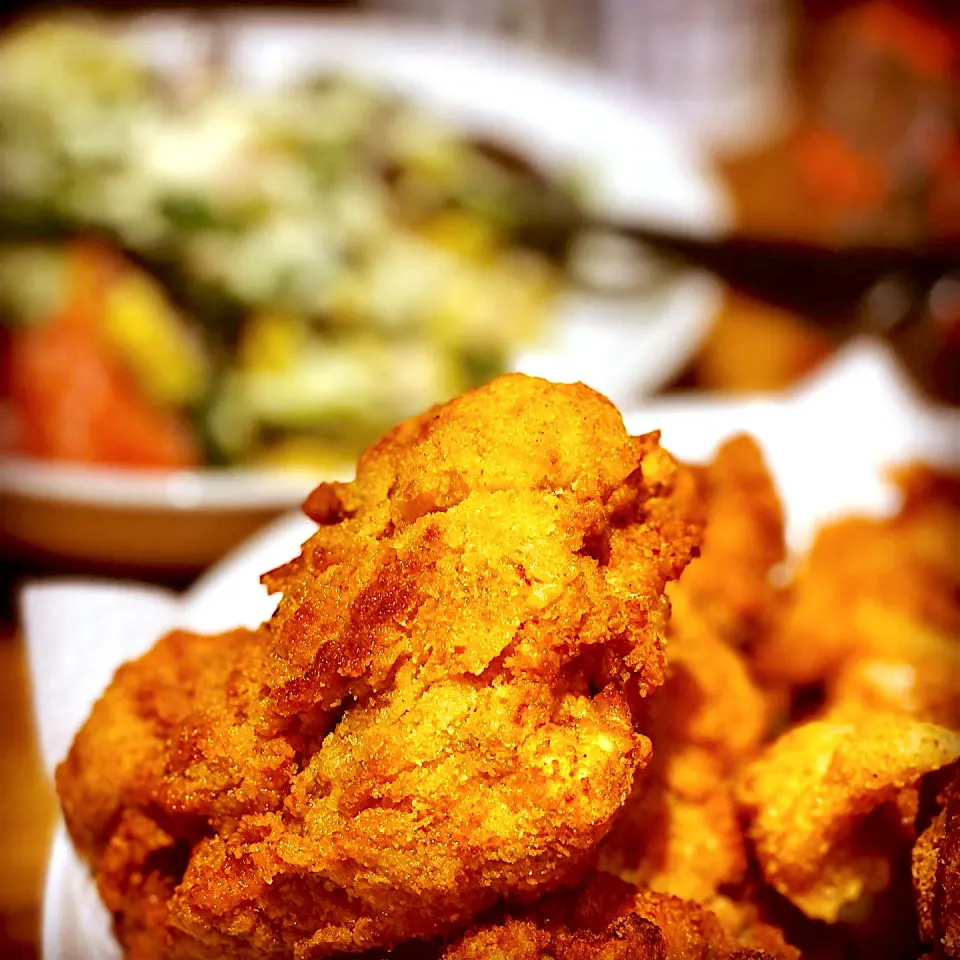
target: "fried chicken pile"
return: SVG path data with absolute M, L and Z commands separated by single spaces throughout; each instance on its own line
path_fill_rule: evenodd
M 276 614 L 259 628 L 209 637 L 176 631 L 117 673 L 58 770 L 57 785 L 71 838 L 91 868 L 128 960 L 294 960 L 394 950 L 397 957 L 587 960 L 799 960 L 803 948 L 861 935 L 869 897 L 902 897 L 869 932 L 889 944 L 893 922 L 915 943 L 936 959 L 960 956 L 960 740 L 955 682 L 942 676 L 956 650 L 957 562 L 942 537 L 960 517 L 956 482 L 918 469 L 905 476 L 905 508 L 892 520 L 847 520 L 825 533 L 787 587 L 776 585 L 785 557 L 782 509 L 759 449 L 748 437 L 733 438 L 704 467 L 678 463 L 653 434 L 630 438 L 614 406 L 589 389 L 509 375 L 398 426 L 359 460 L 355 482 L 322 484 L 304 506 L 319 527 L 295 559 L 263 577 L 280 598 Z M 869 543 L 862 558 L 843 531 Z
M 612 404 L 585 388 L 511 376 L 399 426 L 360 460 L 354 483 L 321 485 L 305 508 L 320 527 L 297 559 L 264 578 L 282 597 L 275 617 L 259 630 L 209 638 L 173 633 L 142 659 L 121 669 L 59 771 L 58 785 L 71 836 L 92 865 L 130 956 L 320 957 L 430 937 L 460 925 L 500 901 L 526 901 L 579 880 L 652 750 L 633 721 L 633 705 L 664 680 L 665 582 L 676 578 L 698 547 L 702 517 L 695 497 L 679 496 L 683 472 L 652 436 L 630 438 Z

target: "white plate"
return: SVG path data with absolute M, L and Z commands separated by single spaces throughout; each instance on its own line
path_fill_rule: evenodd
M 838 514 L 855 510 L 876 513 L 888 512 L 896 499 L 883 474 L 893 464 L 919 460 L 960 467 L 960 411 L 932 410 L 915 397 L 885 350 L 864 344 L 854 346 L 827 371 L 789 397 L 715 401 L 699 399 L 648 404 L 624 419 L 632 433 L 661 428 L 664 446 L 685 458 L 703 460 L 729 435 L 746 430 L 760 441 L 786 507 L 788 541 L 793 549 L 804 549 L 816 527 Z M 157 591 L 88 582 L 35 587 L 25 596 L 24 619 L 42 753 L 47 770 L 52 771 L 118 664 L 144 652 L 159 634 L 176 623 L 209 632 L 244 624 L 252 627 L 270 614 L 275 605 L 258 582 L 258 574 L 290 558 L 315 527 L 301 515 L 278 521 L 211 571 L 181 600 Z M 44 960 L 91 960 L 120 956 L 109 932 L 109 919 L 61 827 L 56 837 L 45 890 L 43 930 Z
M 329 67 L 370 78 L 421 103 L 464 129 L 495 132 L 551 170 L 579 169 L 588 175 L 588 204 L 595 210 L 710 234 L 722 230 L 730 220 L 727 198 L 703 156 L 656 120 L 652 109 L 585 69 L 500 45 L 374 21 L 240 15 L 226 18 L 226 61 L 236 84 L 254 89 L 289 82 L 311 71 Z M 75 468 L 12 459 L 0 468 L 0 512 L 17 520 L 8 535 L 48 553 L 145 566 L 194 566 L 214 560 L 228 546 L 276 511 L 295 505 L 309 485 L 276 471 L 199 471 L 171 476 L 123 470 Z M 614 302 L 571 296 L 559 304 L 547 341 L 515 358 L 514 368 L 560 380 L 583 380 L 628 407 L 670 379 L 689 359 L 717 311 L 721 295 L 717 282 L 699 273 L 684 272 L 673 275 L 643 296 Z M 147 60 L 164 70 L 183 71 L 203 55 L 210 37 L 201 26 L 174 16 L 158 15 L 137 20 L 126 36 Z

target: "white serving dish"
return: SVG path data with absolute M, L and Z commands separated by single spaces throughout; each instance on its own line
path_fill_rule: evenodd
M 759 440 L 785 505 L 790 548 L 802 551 L 819 525 L 839 514 L 855 511 L 882 514 L 890 510 L 897 499 L 884 474 L 891 465 L 919 460 L 960 469 L 960 411 L 928 407 L 913 392 L 884 348 L 856 343 L 822 373 L 789 396 L 729 400 L 692 399 L 649 403 L 624 418 L 633 434 L 661 428 L 663 444 L 682 458 L 705 460 L 725 437 L 746 430 Z M 260 573 L 290 558 L 315 527 L 304 516 L 292 515 L 276 522 L 215 567 L 182 598 L 157 589 L 91 581 L 57 581 L 28 588 L 22 605 L 42 754 L 50 775 L 118 665 L 148 649 L 159 635 L 176 624 L 207 632 L 260 623 L 276 606 L 257 581 Z M 46 884 L 43 924 L 43 960 L 109 960 L 120 955 L 109 931 L 109 918 L 61 826 L 55 838 Z
M 333 68 L 368 77 L 411 97 L 468 131 L 492 131 L 550 169 L 578 168 L 587 174 L 589 204 L 596 212 L 636 218 L 708 234 L 723 230 L 730 218 L 727 198 L 701 153 L 655 118 L 654 110 L 583 68 L 489 42 L 381 22 L 328 17 L 237 15 L 223 18 L 224 59 L 232 80 L 241 87 L 260 88 L 291 81 L 315 69 Z M 56 556 L 141 569 L 197 569 L 213 561 L 273 516 L 295 506 L 320 476 L 296 477 L 275 470 L 199 470 L 175 475 L 117 469 L 74 467 L 10 458 L 0 465 L 0 541 Z M 686 364 L 719 308 L 720 288 L 712 278 L 691 271 L 674 273 L 639 296 L 614 301 L 573 295 L 560 303 L 543 342 L 515 358 L 514 368 L 560 380 L 583 380 L 627 407 L 665 383 Z M 210 40 L 209 27 L 175 15 L 153 15 L 134 21 L 125 36 L 149 62 L 174 73 L 189 69 L 203 57 Z

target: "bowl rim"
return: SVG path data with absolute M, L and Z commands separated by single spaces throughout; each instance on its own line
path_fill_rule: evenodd
M 0 497 L 120 510 L 132 508 L 174 512 L 296 509 L 315 486 L 323 482 L 349 482 L 355 476 L 355 466 L 346 464 L 329 470 L 289 469 L 254 467 L 204 467 L 186 470 L 140 469 L 92 465 L 19 456 L 5 456 L 0 463 Z M 718 418 L 730 407 L 743 407 L 745 398 L 699 394 L 695 396 L 680 395 L 651 398 L 650 409 L 665 413 L 701 409 L 705 402 Z M 622 412 L 626 428 L 647 418 L 646 410 L 641 406 Z M 773 398 L 763 394 L 749 397 L 752 403 L 764 405 Z
M 179 512 L 195 510 L 274 510 L 297 506 L 315 485 L 325 480 L 349 480 L 353 476 L 351 468 L 313 473 L 307 470 L 287 470 L 246 467 L 179 470 L 143 469 L 85 465 L 59 461 L 46 461 L 28 457 L 9 456 L 0 463 L 0 495 L 18 499 L 117 509 L 132 508 Z

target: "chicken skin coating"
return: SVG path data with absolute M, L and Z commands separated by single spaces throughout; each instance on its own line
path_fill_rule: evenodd
M 76 848 L 89 857 L 98 858 L 106 849 L 123 811 L 147 810 L 161 828 L 182 836 L 232 829 L 243 815 L 273 811 L 280 803 L 274 787 L 287 781 L 297 770 L 297 755 L 305 746 L 303 735 L 290 729 L 278 737 L 263 737 L 258 728 L 267 722 L 264 706 L 259 700 L 261 678 L 270 657 L 267 632 L 240 630 L 216 636 L 201 636 L 177 630 L 166 636 L 142 658 L 119 668 L 106 695 L 99 700 L 56 774 L 62 809 Z
M 552 896 L 527 913 L 486 924 L 468 932 L 443 955 L 443 960 L 542 960 L 545 956 L 561 960 L 799 960 L 800 953 L 786 943 L 775 930 L 758 925 L 731 937 L 712 913 L 697 904 L 668 895 L 639 891 L 611 876 L 598 873 L 580 892 Z
M 913 879 L 921 939 L 934 948 L 931 957 L 953 959 L 960 957 L 960 769 L 941 797 L 943 807 L 940 813 L 918 839 L 913 851 Z
M 780 499 L 759 447 L 754 439 L 746 435 L 736 435 L 722 444 L 712 462 L 703 469 L 703 483 L 709 503 L 709 522 L 704 534 L 701 557 L 685 571 L 681 584 L 671 586 L 672 594 L 685 593 L 691 607 L 726 642 L 739 647 L 751 645 L 766 632 L 776 611 L 779 596 L 769 577 L 771 570 L 785 558 L 784 517 Z
M 664 680 L 667 581 L 676 578 L 698 547 L 703 514 L 687 475 L 650 435 L 631 439 L 613 405 L 589 389 L 511 375 L 400 425 L 361 458 L 354 483 L 321 485 L 304 507 L 320 527 L 296 559 L 263 578 L 282 597 L 274 617 L 258 631 L 208 638 L 175 633 L 119 672 L 58 772 L 58 786 L 72 838 L 95 872 L 129 957 L 311 958 L 388 946 L 454 929 L 499 902 L 524 902 L 578 881 L 650 753 L 650 742 L 636 727 L 636 706 Z
M 628 803 L 629 813 L 618 818 L 600 849 L 600 865 L 638 887 L 710 905 L 722 886 L 739 883 L 747 867 L 747 854 L 744 832 L 739 820 L 738 809 L 729 784 L 716 784 L 708 796 L 692 801 L 672 791 L 657 779 L 640 776 Z
M 713 766 L 718 777 L 727 777 L 757 753 L 767 734 L 769 720 L 767 699 L 752 675 L 747 658 L 738 650 L 727 645 L 692 605 L 688 594 L 681 589 L 669 593 L 673 612 L 669 630 L 667 682 L 648 701 L 651 728 L 661 733 L 660 740 L 673 753 L 703 753 L 703 763 Z
M 869 711 L 830 715 L 796 726 L 777 739 L 740 776 L 738 797 L 750 822 L 748 831 L 764 880 L 812 918 L 835 922 L 844 908 L 857 902 L 862 895 L 887 888 L 891 875 L 891 863 L 912 826 L 911 814 L 916 810 L 911 791 L 924 776 L 956 762 L 960 756 L 960 733 L 901 715 Z M 905 827 L 902 831 L 892 828 L 889 820 L 877 819 L 884 807 Z

